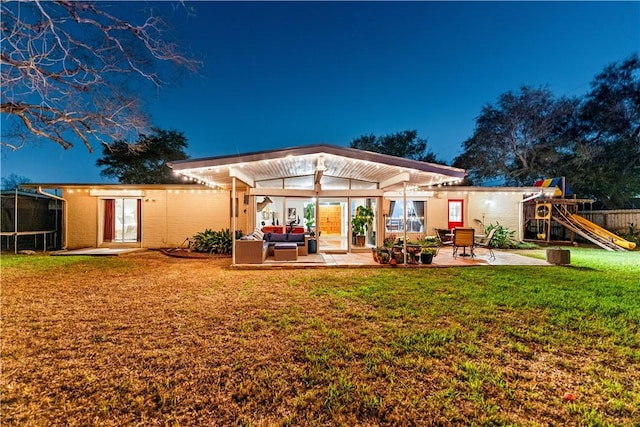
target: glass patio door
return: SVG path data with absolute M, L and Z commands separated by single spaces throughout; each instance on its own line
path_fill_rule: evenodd
M 123 198 L 117 198 L 115 199 L 104 199 L 104 205 L 105 209 L 104 214 L 103 242 L 127 243 L 140 241 L 141 234 L 140 231 L 140 221 L 141 199 Z
M 319 200 L 318 223 L 318 228 L 319 232 L 318 241 L 320 252 L 330 252 L 334 251 L 341 252 L 346 252 L 348 249 L 347 235 L 349 228 L 347 223 L 348 207 L 347 198 L 322 198 Z

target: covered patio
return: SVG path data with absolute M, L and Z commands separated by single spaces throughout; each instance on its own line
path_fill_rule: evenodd
M 370 248 L 381 245 L 390 228 L 406 242 L 417 236 L 429 234 L 425 200 L 433 195 L 433 190 L 460 183 L 466 174 L 463 169 L 337 146 L 320 144 L 309 146 L 209 158 L 178 161 L 170 165 L 176 173 L 191 181 L 206 185 L 217 190 L 229 191 L 231 200 L 230 213 L 232 234 L 238 230 L 246 234 L 255 231 L 285 233 L 295 229 L 318 238 L 317 249 L 297 262 L 311 265 L 364 265 L 364 261 L 355 261 L 363 251 L 371 259 Z M 353 218 L 361 206 L 372 212 L 373 222 L 360 233 L 353 225 Z M 234 240 L 232 264 L 236 264 L 236 244 Z M 273 265 L 274 259 L 267 258 L 263 262 L 267 265 Z M 420 200 L 416 209 L 412 200 Z M 343 261 L 350 256 L 350 262 Z

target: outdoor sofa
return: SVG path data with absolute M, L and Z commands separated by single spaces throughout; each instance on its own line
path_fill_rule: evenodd
M 308 246 L 309 236 L 301 233 L 264 233 L 256 229 L 255 231 L 243 237 L 235 242 L 235 262 L 238 264 L 260 264 L 264 262 L 267 256 L 273 256 L 275 247 L 278 243 L 287 244 L 295 243 L 297 246 L 297 256 L 308 256 Z

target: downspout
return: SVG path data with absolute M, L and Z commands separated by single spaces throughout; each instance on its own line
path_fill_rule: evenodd
M 47 193 L 43 191 L 41 186 L 38 186 L 36 190 L 37 193 L 54 199 L 62 201 L 63 228 L 63 238 L 61 250 L 67 250 L 68 225 L 68 221 L 67 208 L 66 206 L 67 200 L 61 197 Z
M 540 190 L 539 193 L 535 194 L 524 199 L 520 201 L 518 228 L 518 240 L 521 241 L 523 240 L 523 230 L 524 226 L 523 221 L 523 207 L 524 203 L 529 201 L 540 197 L 544 194 L 543 190 Z

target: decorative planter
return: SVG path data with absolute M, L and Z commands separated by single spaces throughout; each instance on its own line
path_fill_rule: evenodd
M 394 246 L 390 255 L 391 255 L 391 259 L 395 259 L 395 263 L 398 264 L 404 264 L 404 254 L 402 246 Z
M 420 255 L 420 259 L 423 265 L 424 264 L 431 264 L 433 260 L 433 254 L 431 253 L 421 253 Z
M 315 239 L 310 239 L 308 242 L 308 253 L 313 254 L 317 253 L 317 240 Z
M 360 246 L 361 247 L 365 245 L 365 236 L 356 235 L 356 246 Z
M 390 256 L 388 252 L 382 252 L 382 251 L 377 255 L 378 261 L 381 264 L 389 264 L 390 260 Z
M 546 251 L 546 259 L 548 263 L 558 265 L 566 265 L 570 264 L 570 251 L 567 249 L 548 248 Z
M 419 256 L 422 249 L 422 247 L 418 245 L 407 245 L 407 262 L 410 264 L 416 264 L 419 262 L 420 256 Z

